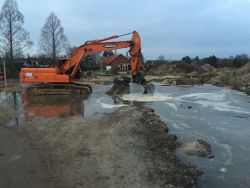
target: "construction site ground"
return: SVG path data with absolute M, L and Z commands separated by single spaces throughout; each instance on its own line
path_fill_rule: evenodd
M 176 149 L 179 145 L 177 137 L 168 133 L 168 125 L 162 122 L 158 115 L 141 103 L 129 102 L 127 106 L 111 97 L 102 98 L 106 92 L 97 92 L 100 83 L 105 90 L 109 89 L 114 77 L 99 77 L 84 81 L 92 84 L 94 90 L 89 101 L 85 101 L 85 107 L 76 98 L 73 102 L 71 97 L 66 97 L 49 100 L 43 97 L 38 101 L 25 102 L 22 113 L 32 109 L 38 113 L 47 112 L 46 117 L 30 113 L 26 113 L 28 121 L 20 122 L 20 111 L 12 105 L 0 105 L 0 187 L 22 187 L 26 188 L 33 187 L 155 187 L 192 187 L 196 185 L 197 178 L 201 176 L 201 171 L 195 167 L 179 160 L 176 154 Z M 4 83 L 0 82 L 0 90 L 11 93 L 7 97 L 1 93 L 1 101 L 3 96 L 7 100 L 13 96 L 20 95 L 18 100 L 11 100 L 17 103 L 26 98 L 21 95 L 23 91 L 18 80 L 8 80 L 8 89 L 4 89 Z M 158 77 L 148 76 L 147 79 L 162 85 L 175 85 L 179 77 L 165 77 L 163 81 Z M 173 106 L 174 101 L 170 101 L 170 107 L 185 110 L 189 113 L 199 107 L 181 105 Z M 105 106 L 106 110 L 99 113 L 100 106 L 94 106 L 94 102 Z M 205 163 L 209 166 L 214 161 L 222 161 L 217 154 L 215 159 Z M 112 100 L 112 104 L 101 101 L 96 101 L 97 97 L 106 100 Z M 153 100 L 164 98 L 173 100 L 166 96 L 154 96 Z M 219 167 L 219 173 L 226 173 L 225 168 Z M 41 106 L 45 106 L 47 110 L 40 111 Z M 222 92 L 228 94 L 227 90 L 220 90 L 218 94 Z M 112 105 L 116 103 L 118 108 L 113 109 Z M 83 114 L 79 112 L 81 108 L 85 108 Z M 59 110 L 59 114 L 54 114 L 55 109 Z M 212 174 L 207 173 L 207 181 Z M 204 183 L 204 178 L 199 178 L 198 187 L 200 179 Z M 244 101 L 249 99 L 242 95 Z M 57 102 L 51 106 L 52 101 Z M 243 117 L 236 114 L 235 117 Z M 224 184 L 215 178 L 217 182 Z
M 177 158 L 175 154 L 175 149 L 178 144 L 175 136 L 168 134 L 166 125 L 149 109 L 145 107 L 130 107 L 121 108 L 100 118 L 84 118 L 79 115 L 65 118 L 51 118 L 49 119 L 37 118 L 23 126 L 17 127 L 13 127 L 5 126 L 8 121 L 16 117 L 17 114 L 8 108 L 1 106 L 1 115 L 0 130 L 1 134 L 0 141 L 0 187 L 22 188 L 41 187 L 131 187 L 191 187 L 195 185 L 196 180 L 200 173 L 196 168 L 186 165 Z

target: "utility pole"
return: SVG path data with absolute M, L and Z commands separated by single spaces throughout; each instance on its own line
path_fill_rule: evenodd
M 4 77 L 5 89 L 7 89 L 7 81 L 6 72 L 6 68 L 5 59 L 3 59 L 3 65 L 4 73 Z

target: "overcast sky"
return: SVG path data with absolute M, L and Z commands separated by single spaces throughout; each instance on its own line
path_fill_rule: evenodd
M 162 54 L 167 59 L 179 59 L 184 56 L 188 55 L 194 58 L 197 54 L 200 57 L 208 56 L 213 54 L 219 57 L 227 57 L 241 53 L 245 53 L 250 55 L 250 0 L 38 0 L 17 0 L 20 11 L 25 15 L 25 28 L 31 33 L 31 38 L 35 44 L 32 51 L 36 51 L 41 29 L 50 12 L 54 11 L 61 21 L 65 31 L 65 34 L 69 39 L 71 46 L 77 46 L 88 40 L 101 38 L 116 34 L 121 34 L 130 32 L 135 30 L 140 33 L 142 40 L 142 48 L 144 56 L 148 59 L 153 59 Z M 0 5 L 3 5 L 4 0 L 0 0 Z

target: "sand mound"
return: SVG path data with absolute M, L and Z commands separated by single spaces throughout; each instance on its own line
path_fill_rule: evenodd
M 194 167 L 188 166 L 181 162 L 175 155 L 175 150 L 178 144 L 175 136 L 167 134 L 167 128 L 161 120 L 156 116 L 152 110 L 144 107 L 123 107 L 118 110 L 100 119 L 87 119 L 77 116 L 64 119 L 55 119 L 47 120 L 37 119 L 29 126 L 22 127 L 27 138 L 43 162 L 44 166 L 48 168 L 53 177 L 56 177 L 58 187 L 139 187 L 170 187 L 193 187 L 199 173 Z

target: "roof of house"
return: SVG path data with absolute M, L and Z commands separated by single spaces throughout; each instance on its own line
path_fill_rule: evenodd
M 110 64 L 116 59 L 120 56 L 122 56 L 122 57 L 127 59 L 127 57 L 123 56 L 125 55 L 119 54 L 117 55 L 110 56 L 108 57 L 104 57 L 101 59 L 102 63 L 106 64 Z

